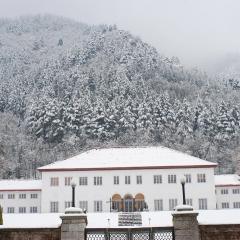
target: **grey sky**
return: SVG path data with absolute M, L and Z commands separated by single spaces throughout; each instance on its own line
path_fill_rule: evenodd
M 29 14 L 48 13 L 64 16 L 88 23 L 93 24 L 98 24 L 102 23 L 109 24 L 116 24 L 120 28 L 129 30 L 135 35 L 139 36 L 145 41 L 153 45 L 161 52 L 168 56 L 178 56 L 184 65 L 193 66 L 198 66 L 205 68 L 209 63 L 211 64 L 227 53 L 240 53 L 240 0 L 0 0 L 0 17 L 12 17 Z

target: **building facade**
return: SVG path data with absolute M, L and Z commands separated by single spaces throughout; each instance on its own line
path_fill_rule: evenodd
M 240 179 L 239 175 L 235 174 L 231 174 L 227 175 L 216 175 L 215 178 L 216 200 L 217 198 L 216 207 L 218 209 L 227 209 L 240 208 Z
M 6 180 L 0 181 L 0 204 L 3 208 L 4 213 L 23 213 L 40 212 L 44 213 L 53 212 L 64 212 L 65 208 L 70 207 L 72 199 L 72 182 L 76 183 L 75 192 L 75 196 L 76 206 L 85 209 L 89 212 L 97 212 L 120 211 L 128 212 L 137 211 L 165 211 L 172 210 L 177 205 L 182 204 L 182 190 L 181 179 L 185 178 L 186 203 L 196 209 L 236 208 L 240 207 L 239 199 L 240 185 L 238 185 L 238 176 L 235 174 L 235 185 L 230 184 L 226 176 L 214 176 L 215 163 L 205 161 L 174 150 L 163 147 L 135 147 L 131 148 L 120 148 L 96 149 L 88 151 L 63 161 L 59 161 L 37 169 L 41 172 L 42 179 L 29 181 L 19 180 Z M 220 194 L 227 191 L 233 195 L 225 194 Z M 227 201 L 227 196 L 231 199 Z
M 42 181 L 40 180 L 1 180 L 0 183 L 0 204 L 3 209 L 3 213 L 40 213 L 41 211 L 41 197 Z

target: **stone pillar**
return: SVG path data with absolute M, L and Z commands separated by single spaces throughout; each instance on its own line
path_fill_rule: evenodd
M 84 214 L 80 208 L 70 207 L 72 208 L 68 208 L 65 210 L 65 214 L 59 217 L 62 219 L 61 230 L 61 240 L 85 240 L 85 230 L 87 223 L 87 218 L 86 214 Z
M 198 213 L 194 211 L 192 207 L 187 205 L 182 205 L 177 207 L 176 207 L 174 212 L 172 213 L 173 217 L 173 223 L 175 238 L 175 240 L 200 240 L 199 227 L 197 219 Z

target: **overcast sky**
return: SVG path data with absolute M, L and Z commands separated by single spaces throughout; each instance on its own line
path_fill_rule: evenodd
M 153 45 L 162 53 L 168 56 L 178 56 L 183 64 L 190 66 L 198 66 L 207 69 L 207 65 L 210 65 L 226 54 L 240 53 L 240 0 L 0 0 L 0 17 L 13 17 L 30 14 L 49 13 L 68 17 L 83 22 L 93 24 L 116 24 L 119 28 L 131 31 L 135 35 L 139 36 L 145 41 Z

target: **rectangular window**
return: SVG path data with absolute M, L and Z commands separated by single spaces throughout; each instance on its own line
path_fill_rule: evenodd
M 186 204 L 192 206 L 193 206 L 193 200 L 191 199 L 186 199 Z
M 240 189 L 232 189 L 232 193 L 235 194 L 240 194 Z
M 197 174 L 197 182 L 200 183 L 206 182 L 206 175 L 204 174 Z
M 50 182 L 50 186 L 59 186 L 59 178 L 57 177 L 51 177 Z
M 168 175 L 168 183 L 176 183 L 176 175 Z
M 174 209 L 177 205 L 177 199 L 169 199 L 169 209 L 170 211 Z
M 79 207 L 83 210 L 89 211 L 88 210 L 88 201 L 80 201 L 79 203 Z
M 125 184 L 129 185 L 131 183 L 130 178 L 130 176 L 125 176 Z
M 65 186 L 70 186 L 71 185 L 72 177 L 65 177 Z
M 4 195 L 2 194 L 0 194 L 0 199 L 3 199 L 4 197 Z
M 205 198 L 201 199 L 199 199 L 199 208 L 200 210 L 205 209 L 203 210 L 207 209 L 207 199 Z
M 94 177 L 94 185 L 102 185 L 102 177 L 100 176 L 96 176 L 98 177 Z
M 228 189 L 221 189 L 221 194 L 223 195 L 228 194 Z
M 138 184 L 142 184 L 142 176 L 136 176 L 136 183 Z
M 161 184 L 162 182 L 162 175 L 155 175 L 153 176 L 154 184 Z
M 240 208 L 240 202 L 233 202 L 233 208 Z
M 222 202 L 222 209 L 226 209 L 229 208 L 229 202 Z
M 79 185 L 83 186 L 84 185 L 88 185 L 88 178 L 86 177 L 79 177 Z M 95 185 L 95 184 L 94 183 L 94 185 Z
M 19 194 L 19 199 L 26 199 L 26 194 Z
M 36 206 L 32 206 L 31 208 L 30 206 L 30 213 L 37 213 L 38 212 L 38 208 Z
M 114 185 L 119 185 L 119 176 L 114 176 Z
M 71 207 L 72 205 L 72 201 L 65 201 L 65 209 Z
M 19 213 L 26 213 L 26 207 L 19 207 Z
M 57 213 L 59 210 L 59 203 L 56 201 L 52 201 L 54 202 L 50 202 L 50 212 L 53 213 Z
M 191 183 L 191 174 L 185 174 L 186 183 Z
M 8 207 L 7 209 L 7 213 L 14 213 L 15 209 L 14 211 L 14 207 Z
M 94 201 L 94 212 L 102 212 L 102 201 Z
M 38 194 L 34 193 L 35 194 L 31 194 L 30 197 L 31 199 L 35 199 L 38 198 Z
M 163 209 L 163 200 L 161 199 L 158 199 L 154 200 L 154 210 L 157 211 L 162 211 Z
M 15 199 L 15 194 L 8 194 L 8 199 Z

